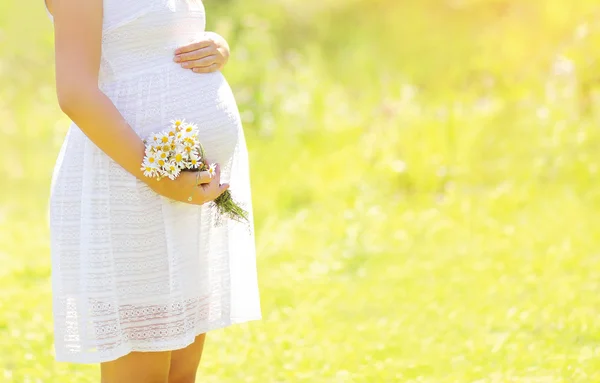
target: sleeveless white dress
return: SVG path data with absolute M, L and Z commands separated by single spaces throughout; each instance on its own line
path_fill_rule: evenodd
M 209 205 L 197 206 L 171 201 L 155 193 L 113 161 L 87 138 L 77 126 L 72 123 L 60 151 L 53 175 L 50 199 L 50 218 L 53 302 L 56 360 L 78 363 L 94 363 L 110 361 L 134 351 L 163 351 L 183 348 L 192 343 L 197 335 L 236 323 L 261 319 L 256 270 L 253 226 L 230 221 L 215 225 L 214 211 Z M 205 28 L 205 10 L 200 0 L 104 0 L 102 55 L 99 85 L 142 139 L 167 127 L 172 119 L 181 118 L 199 125 L 200 137 L 210 161 L 221 163 L 223 182 L 229 182 L 233 197 L 252 214 L 248 156 L 239 114 L 231 89 L 221 73 L 195 74 L 173 62 L 174 49 L 199 39 Z

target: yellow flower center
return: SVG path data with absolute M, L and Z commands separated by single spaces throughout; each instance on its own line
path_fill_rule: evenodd
M 162 148 L 163 152 L 167 152 L 171 150 L 171 145 L 164 145 Z
M 161 152 L 160 154 L 160 158 L 163 159 L 164 159 L 168 156 L 167 155 L 165 152 Z
M 182 124 L 182 121 L 180 120 L 176 120 L 175 122 L 175 126 L 178 127 Z
M 171 137 L 175 135 L 175 132 L 173 131 L 169 131 L 168 135 Z
M 153 157 L 149 157 L 148 160 L 150 163 L 154 163 L 155 162 L 155 158 Z
M 163 136 L 161 141 L 164 143 L 167 143 L 169 140 L 167 136 Z
M 159 158 L 158 163 L 160 166 L 164 166 L 165 162 L 164 160 L 160 159 Z
M 192 148 L 190 147 L 186 147 L 183 149 L 189 153 L 190 151 L 191 153 Z
M 177 162 L 181 162 L 183 158 L 182 154 L 178 153 L 177 153 L 175 157 L 175 161 Z

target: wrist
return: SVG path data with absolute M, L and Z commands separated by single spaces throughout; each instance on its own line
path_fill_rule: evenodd
M 144 176 L 140 179 L 145 184 L 152 190 L 160 194 L 161 190 L 164 188 L 165 184 L 166 181 L 163 179 L 159 180 L 158 178 L 154 177 L 148 177 Z

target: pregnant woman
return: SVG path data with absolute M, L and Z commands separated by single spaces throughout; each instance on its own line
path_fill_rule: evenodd
M 205 11 L 201 0 L 46 0 L 54 20 L 56 55 L 56 86 L 60 108 L 73 121 L 60 151 L 52 180 L 50 206 L 53 302 L 56 359 L 60 361 L 79 363 L 100 363 L 102 383 L 155 383 L 194 382 L 206 332 L 233 324 L 259 319 L 261 315 L 256 273 L 253 224 L 226 221 L 216 225 L 214 212 L 208 203 L 229 188 L 234 198 L 252 215 L 247 149 L 238 111 L 231 89 L 219 71 L 213 71 L 219 64 L 190 71 L 185 56 L 174 55 L 179 48 L 204 39 Z M 217 174 L 184 172 L 174 180 L 145 178 L 141 169 L 145 139 L 150 133 L 165 130 L 176 117 L 199 125 L 199 137 L 209 161 L 218 163 Z

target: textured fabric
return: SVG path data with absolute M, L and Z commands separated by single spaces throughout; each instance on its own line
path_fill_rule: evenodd
M 72 124 L 60 151 L 52 179 L 50 206 L 53 300 L 56 358 L 60 361 L 91 363 L 110 361 L 134 351 L 162 351 L 182 348 L 192 343 L 198 334 L 233 324 L 257 319 L 261 317 L 256 272 L 253 227 L 230 221 L 215 225 L 214 212 L 210 205 L 196 206 L 175 202 L 158 195 L 113 161 L 88 139 L 76 125 Z M 230 182 L 233 197 L 252 213 L 247 149 L 238 110 L 231 90 L 221 73 L 196 74 L 175 64 L 172 59 L 175 48 L 197 40 L 205 30 L 205 15 L 202 3 L 189 0 L 104 0 L 102 55 L 99 85 L 133 128 L 142 138 L 166 128 L 172 119 L 181 118 L 199 125 L 200 136 L 209 160 L 222 164 L 222 182 Z

